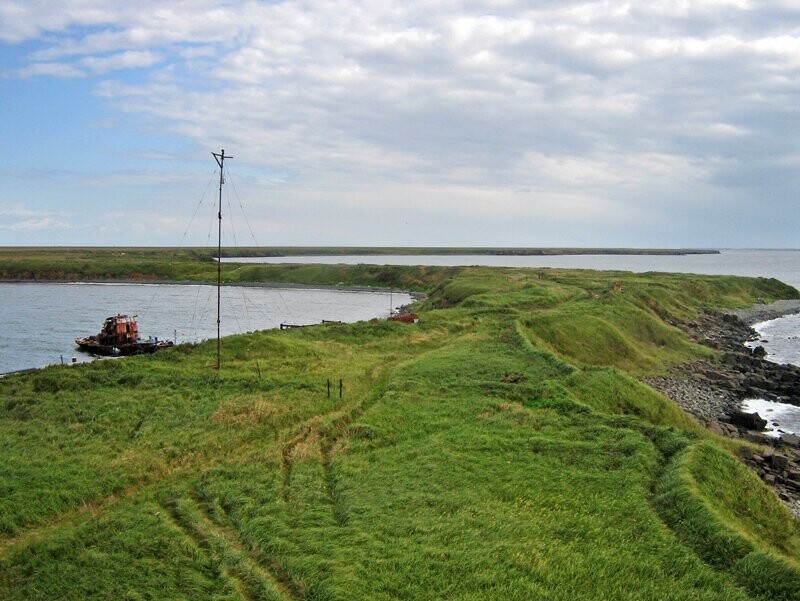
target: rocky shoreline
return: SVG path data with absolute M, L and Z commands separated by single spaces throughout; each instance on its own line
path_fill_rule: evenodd
M 751 325 L 800 311 L 800 300 L 788 300 L 725 313 L 707 311 L 694 321 L 675 325 L 685 330 L 697 342 L 723 352 L 721 358 L 704 360 L 681 366 L 669 375 L 643 378 L 644 382 L 671 399 L 716 434 L 762 445 L 760 452 L 744 446 L 741 457 L 776 493 L 796 516 L 800 519 L 800 437 L 786 433 L 774 439 L 761 432 L 766 424 L 759 416 L 742 412 L 741 404 L 744 399 L 759 398 L 800 406 L 800 367 L 773 363 L 765 359 L 764 349 L 760 346 L 752 350 L 743 344 L 747 341 L 759 340 Z

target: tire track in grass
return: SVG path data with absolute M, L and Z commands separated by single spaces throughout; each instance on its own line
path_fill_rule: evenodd
M 85 501 L 78 506 L 56 514 L 49 518 L 46 524 L 36 524 L 22 528 L 16 533 L 7 537 L 0 537 L 0 559 L 4 558 L 10 549 L 44 539 L 50 535 L 57 532 L 69 522 L 78 520 L 84 516 L 92 516 L 96 517 L 102 515 L 120 501 L 131 498 L 148 487 L 168 480 L 177 481 L 194 470 L 206 460 L 202 457 L 196 456 L 193 460 L 178 467 L 163 466 L 157 466 L 153 471 L 134 483 L 114 492 Z M 207 460 L 204 465 L 212 465 Z
M 285 598 L 290 600 L 306 598 L 306 588 L 304 584 L 293 578 L 277 559 L 268 557 L 260 551 L 242 543 L 239 535 L 236 529 L 225 510 L 217 504 L 212 505 L 213 513 L 206 508 L 206 503 L 199 498 L 195 498 L 199 512 L 210 526 L 216 528 L 218 532 L 222 534 L 233 547 L 249 557 L 253 564 L 263 570 L 264 574 L 280 592 L 284 594 Z
M 325 475 L 326 485 L 330 480 L 329 476 L 331 467 L 330 453 L 334 445 L 344 434 L 344 429 L 372 406 L 384 394 L 386 381 L 385 368 L 380 376 L 368 378 L 376 381 L 368 384 L 368 390 L 378 389 L 374 392 L 368 392 L 366 396 L 349 406 L 341 407 L 327 413 L 316 415 L 291 430 L 294 435 L 285 440 L 281 446 L 281 461 L 282 477 L 281 494 L 283 501 L 289 503 L 291 496 L 292 463 L 299 456 L 306 456 L 297 451 L 304 443 L 318 452 Z M 313 439 L 318 438 L 318 442 Z
M 274 561 L 266 562 L 254 552 L 247 549 L 239 540 L 235 532 L 228 527 L 214 521 L 196 500 L 184 497 L 164 503 L 164 507 L 169 515 L 174 526 L 178 528 L 211 558 L 212 562 L 217 563 L 221 578 L 226 579 L 245 601 L 267 600 L 272 601 L 292 601 L 303 597 L 302 590 Z
M 317 416 L 305 422 L 297 433 L 281 447 L 283 481 L 282 486 L 282 497 L 285 502 L 290 502 L 292 463 L 296 455 L 295 450 L 299 445 L 310 442 L 315 436 L 319 438 L 318 448 L 326 492 L 331 505 L 334 520 L 338 526 L 346 526 L 349 521 L 349 511 L 346 505 L 340 479 L 333 461 L 336 446 L 338 442 L 349 437 L 348 427 L 355 422 L 385 396 L 392 376 L 405 365 L 418 360 L 420 354 L 391 366 L 379 366 L 366 375 L 368 380 L 366 393 L 352 405 Z
M 56 515 L 49 519 L 48 524 L 38 525 L 23 529 L 8 538 L 0 538 L 0 559 L 5 558 L 7 553 L 15 547 L 26 546 L 34 542 L 42 540 L 63 528 L 66 523 L 77 520 L 84 516 L 99 516 L 118 502 L 133 496 L 160 478 L 148 477 L 120 490 L 90 501 L 86 501 L 79 506 Z
M 192 533 L 190 529 L 182 523 L 182 516 L 176 515 L 174 508 L 167 505 L 162 505 L 164 511 L 161 515 L 162 519 L 175 531 L 185 538 L 192 547 L 197 550 L 197 554 L 207 557 L 210 564 L 214 559 L 208 551 L 207 547 Z M 238 594 L 243 601 L 257 601 L 238 578 L 232 577 L 221 563 L 217 563 L 216 570 L 219 579 L 228 583 Z
M 386 367 L 369 388 L 370 392 L 346 412 L 342 412 L 327 423 L 320 433 L 319 449 L 326 491 L 331 505 L 334 520 L 338 526 L 347 526 L 350 516 L 342 488 L 340 479 L 333 461 L 334 449 L 337 443 L 341 440 L 349 437 L 348 427 L 356 421 L 385 396 L 394 369 Z
M 298 432 L 281 445 L 281 469 L 282 473 L 281 492 L 281 496 L 284 502 L 289 503 L 291 496 L 291 487 L 292 469 L 297 450 L 300 445 L 314 435 L 317 429 L 313 422 L 318 420 L 318 416 L 300 425 L 300 431 Z
M 326 492 L 332 507 L 333 516 L 338 526 L 346 526 L 349 520 L 349 512 L 345 503 L 338 476 L 336 469 L 332 463 L 331 451 L 333 444 L 330 440 L 323 438 L 320 441 L 320 446 L 321 462 L 324 476 Z

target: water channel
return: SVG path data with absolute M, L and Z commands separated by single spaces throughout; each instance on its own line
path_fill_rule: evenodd
M 140 334 L 144 337 L 155 336 L 161 339 L 177 339 L 178 343 L 216 337 L 216 287 L 205 285 L 148 284 L 1 283 L 0 289 L 0 374 L 62 362 L 87 361 L 93 357 L 77 350 L 74 341 L 75 337 L 97 334 L 105 318 L 118 313 L 138 316 Z M 257 286 L 227 286 L 222 288 L 221 332 L 226 335 L 279 327 L 281 323 L 301 325 L 318 324 L 324 320 L 350 322 L 388 316 L 391 309 L 412 302 L 411 296 L 404 293 L 346 291 L 329 289 L 293 288 L 289 289 Z

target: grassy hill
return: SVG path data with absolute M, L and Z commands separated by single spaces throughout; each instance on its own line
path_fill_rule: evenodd
M 225 339 L 222 370 L 214 371 L 214 344 L 185 345 L 156 355 L 38 371 L 0 379 L 0 599 L 637 599 L 800 599 L 800 526 L 761 482 L 733 457 L 730 441 L 714 438 L 667 399 L 632 378 L 713 353 L 690 342 L 674 324 L 710 307 L 741 306 L 765 299 L 796 297 L 798 292 L 773 280 L 555 270 L 310 267 L 291 280 L 403 285 L 429 290 L 416 326 L 382 321 L 258 333 Z M 122 278 L 166 264 L 162 254 L 151 265 L 117 269 L 87 261 L 86 272 Z M 201 277 L 208 264 L 189 258 L 164 270 L 162 277 Z M 286 278 L 283 272 L 252 271 L 252 279 Z

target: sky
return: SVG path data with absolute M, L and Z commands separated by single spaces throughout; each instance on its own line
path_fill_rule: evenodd
M 225 149 L 227 175 L 223 198 L 224 245 L 480 246 L 800 248 L 800 0 L 650 0 L 646 2 L 545 0 L 308 1 L 204 0 L 0 0 L 0 245 L 83 245 L 190 246 L 215 244 L 216 163 L 210 153 Z

